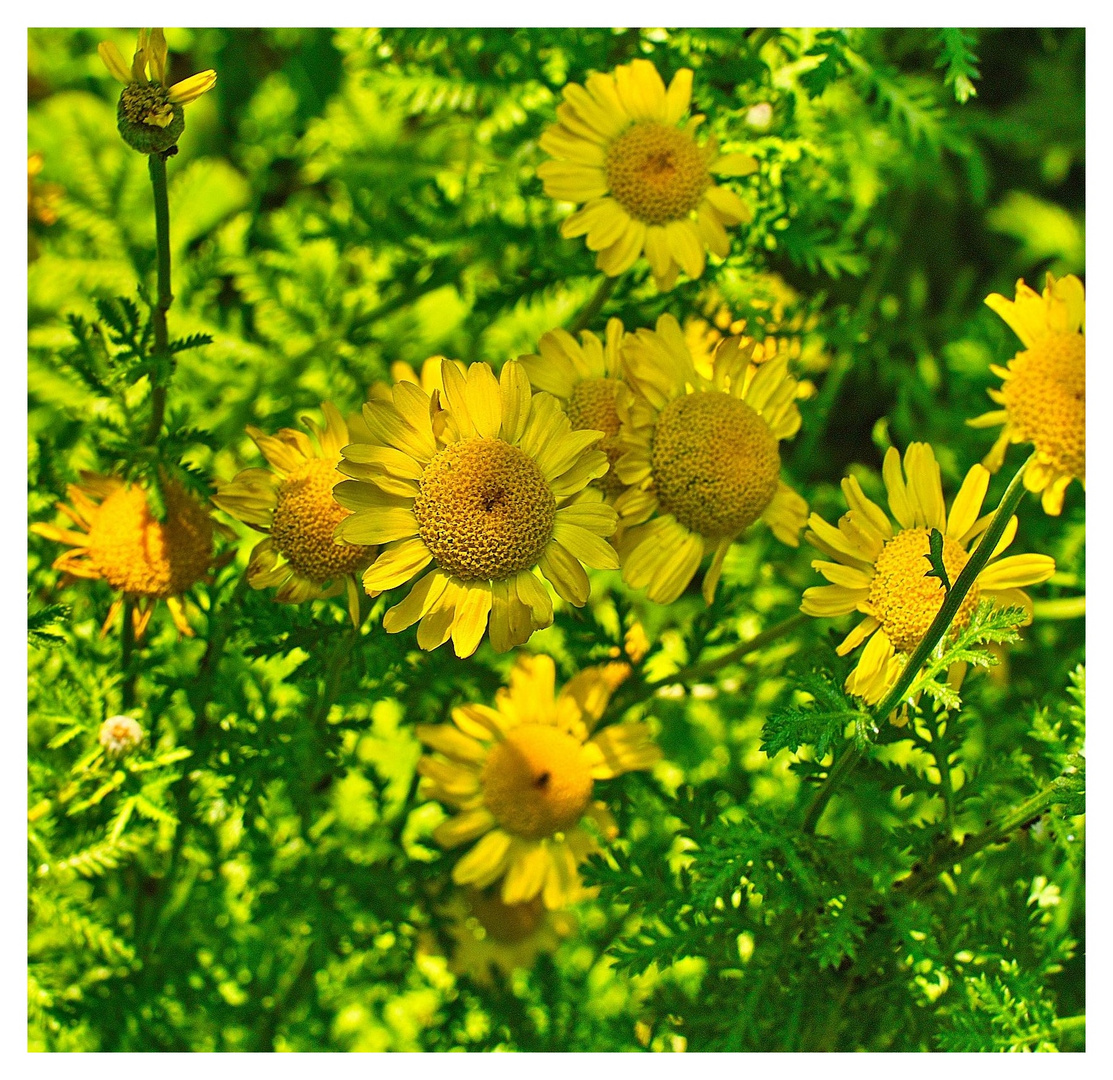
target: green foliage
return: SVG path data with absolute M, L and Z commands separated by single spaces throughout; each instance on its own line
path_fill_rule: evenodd
M 161 602 L 141 642 L 103 623 L 116 596 L 104 581 L 67 578 L 52 566 L 63 546 L 34 533 L 29 539 L 29 1038 L 32 1049 L 58 1051 L 624 1050 L 771 1051 L 1083 1050 L 1085 1041 L 1085 620 L 1070 617 L 1085 592 L 1085 497 L 1074 483 L 1057 519 L 1026 497 L 1012 551 L 1053 555 L 1057 574 L 1032 590 L 1034 613 L 980 599 L 930 654 L 892 717 L 873 716 L 844 686 L 862 651 L 836 652 L 858 619 L 795 619 L 817 552 L 780 543 L 759 523 L 730 548 L 713 605 L 703 603 L 700 574 L 674 605 L 654 606 L 612 572 L 594 573 L 586 607 L 558 604 L 554 624 L 527 645 L 554 658 L 561 681 L 590 665 L 636 656 L 602 723 L 638 718 L 650 724 L 665 760 L 598 785 L 620 832 L 582 871 L 597 893 L 575 906 L 576 930 L 529 968 L 487 982 L 460 970 L 448 907 L 456 858 L 432 838 L 446 811 L 420 792 L 416 724 L 444 723 L 460 703 L 491 703 L 513 662 L 484 644 L 468 662 L 382 630 L 382 615 L 406 590 L 363 600 L 356 631 L 341 597 L 283 606 L 243 574 L 259 534 L 221 514 L 213 572 L 185 596 L 195 637 L 180 637 Z M 158 518 L 170 478 L 203 497 L 241 469 L 264 464 L 244 428 L 298 427 L 328 400 L 350 416 L 399 360 L 417 369 L 431 354 L 501 365 L 586 309 L 599 286 L 592 252 L 558 231 L 570 208 L 543 195 L 538 142 L 568 83 L 644 56 L 665 76 L 692 68 L 695 110 L 723 150 L 753 155 L 758 172 L 726 181 L 755 212 L 700 278 L 660 294 L 643 259 L 602 299 L 588 328 L 600 333 L 612 315 L 630 329 L 727 310 L 759 341 L 782 340 L 805 387 L 800 434 L 780 444 L 784 478 L 829 522 L 846 510 L 838 482 L 849 473 L 881 504 L 884 450 L 930 441 L 950 500 L 992 436 L 966 424 L 1019 344 L 983 297 L 1085 267 L 1083 31 L 999 29 L 208 29 L 167 31 L 175 73 L 216 68 L 216 89 L 191 104 L 179 154 L 168 161 L 173 304 L 164 349 L 157 343 L 155 238 L 147 164 L 115 135 L 116 85 L 94 55 L 99 40 L 134 46 L 124 31 L 36 29 L 29 34 L 29 150 L 44 154 L 38 190 L 53 212 L 29 220 L 29 518 L 70 528 L 55 508 L 88 470 L 145 482 Z M 103 721 L 123 714 L 139 722 L 144 738 L 118 754 L 100 741 Z M 1013 447 L 982 508 L 991 511 L 1024 455 Z M 935 529 L 924 574 L 952 588 Z

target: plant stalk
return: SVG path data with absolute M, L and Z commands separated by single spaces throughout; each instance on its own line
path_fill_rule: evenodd
M 576 334 L 588 327 L 613 293 L 617 284 L 618 278 L 604 275 L 591 298 L 580 311 L 569 325 L 567 330 L 572 334 Z
M 167 391 L 166 386 L 170 373 L 170 363 L 167 314 L 172 302 L 170 236 L 166 161 L 160 154 L 150 154 L 148 160 L 153 193 L 156 232 L 157 288 L 156 301 L 152 309 L 152 318 L 155 342 L 154 347 L 155 369 L 152 377 L 151 416 L 142 444 L 149 446 L 154 444 L 162 427 L 165 412 Z

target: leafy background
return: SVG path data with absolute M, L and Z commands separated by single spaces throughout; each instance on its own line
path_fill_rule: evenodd
M 961 710 L 888 731 L 809 836 L 799 826 L 825 752 L 842 734 L 809 716 L 846 674 L 829 621 L 815 619 L 701 680 L 687 670 L 790 616 L 815 578 L 808 550 L 790 551 L 759 528 L 731 551 L 716 604 L 706 611 L 695 589 L 661 609 L 601 573 L 586 610 L 565 609 L 528 647 L 553 654 L 564 677 L 622 648 L 624 629 L 639 619 L 652 645 L 625 702 L 654 721 L 667 760 L 606 787 L 624 838 L 586 870 L 601 894 L 577 912 L 579 932 L 534 967 L 486 987 L 450 971 L 442 905 L 452 861 L 428 837 L 442 812 L 416 794 L 414 722 L 443 720 L 455 703 L 490 699 L 511 662 L 483 647 L 472 661 L 416 652 L 411 634 L 383 635 L 374 613 L 350 656 L 340 602 L 285 608 L 241 585 L 250 532 L 237 525 L 236 557 L 194 595 L 202 611 L 197 638 L 179 641 L 164 611 L 125 672 L 116 639 L 98 635 L 111 595 L 103 584 L 59 587 L 55 543 L 30 538 L 30 1046 L 47 1050 L 483 1050 L 1080 1049 L 1084 1046 L 1084 818 L 1072 772 L 1083 742 L 1083 619 L 1062 617 L 1084 591 L 1084 496 L 1074 484 L 1058 520 L 1025 502 L 1016 549 L 1053 554 L 1059 573 L 1038 591 L 1037 617 L 989 673 L 969 679 Z M 434 352 L 499 365 L 574 317 L 597 286 L 590 253 L 557 232 L 566 209 L 541 194 L 538 140 L 568 82 L 644 55 L 667 77 L 684 65 L 695 69 L 695 103 L 724 147 L 754 153 L 762 167 L 741 185 L 756 217 L 703 279 L 658 295 L 644 264 L 623 278 L 603 313 L 646 327 L 667 310 L 683 320 L 707 309 L 710 284 L 755 336 L 786 332 L 817 391 L 783 460 L 794 486 L 830 521 L 843 509 L 837 481 L 850 469 L 876 497 L 883 450 L 916 439 L 933 443 L 950 493 L 988 447 L 987 433 L 965 427 L 1017 343 L 981 300 L 1024 279 L 1084 271 L 1083 30 L 168 30 L 174 79 L 215 67 L 217 89 L 190 106 L 180 154 L 169 162 L 175 298 L 171 336 L 212 340 L 180 353 L 159 460 L 179 464 L 199 491 L 257 461 L 243 426 L 288 427 L 326 398 L 349 412 L 396 359 L 416 365 Z M 133 31 L 52 28 L 29 33 L 29 150 L 44 155 L 29 216 L 30 519 L 47 521 L 81 468 L 142 474 L 154 464 L 135 450 L 147 382 L 127 336 L 138 332 L 155 269 L 146 163 L 115 136 L 115 87 L 95 53 L 110 38 L 130 57 Z M 100 721 L 120 711 L 125 682 L 136 683 L 145 748 L 120 764 L 96 754 Z M 978 854 L 948 865 L 949 841 L 994 823 L 1012 825 Z M 1008 817 L 1039 792 L 1052 793 L 1031 821 Z M 892 885 L 907 870 L 927 866 L 916 889 Z

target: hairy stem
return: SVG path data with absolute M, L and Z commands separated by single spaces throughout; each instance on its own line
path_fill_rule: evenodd
M 948 592 L 939 610 L 920 643 L 910 656 L 897 681 L 879 705 L 872 710 L 871 717 L 874 727 L 881 726 L 901 703 L 925 662 L 946 633 L 974 582 L 991 557 L 1010 519 L 1017 509 L 1024 494 L 1023 478 L 1031 456 L 1014 475 L 986 531 Z M 802 826 L 805 832 L 813 832 L 838 783 L 856 766 L 864 755 L 864 748 L 856 743 L 849 747 L 835 763 L 808 806 Z
M 594 294 L 568 326 L 568 332 L 576 334 L 587 328 L 596 317 L 606 302 L 613 293 L 619 278 L 604 275 L 599 284 Z
M 157 279 L 157 294 L 152 316 L 155 342 L 154 346 L 155 370 L 152 377 L 151 416 L 143 441 L 148 446 L 154 444 L 162 427 L 165 412 L 167 391 L 166 386 L 170 373 L 170 363 L 167 314 L 172 302 L 169 216 L 166 161 L 160 154 L 150 154 L 148 160 L 153 192 L 156 233 Z
M 695 682 L 704 678 L 783 637 L 808 621 L 808 616 L 801 613 L 797 613 L 790 617 L 743 642 L 721 655 L 705 662 L 690 666 L 649 685 L 653 687 L 660 685 Z

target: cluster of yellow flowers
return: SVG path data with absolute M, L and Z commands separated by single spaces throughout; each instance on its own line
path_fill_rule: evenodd
M 416 644 L 429 651 L 450 640 L 458 657 L 472 655 L 486 636 L 497 653 L 520 646 L 553 621 L 554 598 L 582 607 L 593 588 L 587 570 L 620 570 L 624 581 L 661 605 L 678 600 L 709 556 L 701 593 L 711 603 L 730 544 L 760 519 L 785 544 L 797 546 L 801 530 L 823 557 L 812 564 L 830 584 L 806 590 L 801 610 L 817 617 L 865 616 L 838 647 L 841 655 L 865 646 L 845 688 L 871 706 L 882 700 L 942 605 L 945 587 L 925 572 L 931 530 L 943 533 L 943 562 L 953 580 L 991 521 L 980 509 L 1009 442 L 1033 443 L 1037 453 L 1025 482 L 1057 514 L 1071 478 L 1084 481 L 1084 293 L 1079 279 L 1049 277 L 1042 297 L 1020 281 L 1014 303 L 995 294 L 986 301 L 1016 331 L 1025 348 L 999 373 L 1005 384 L 991 395 L 1001 408 L 970 423 L 1004 428 L 984 464 L 971 467 L 948 512 L 934 450 L 923 442 L 887 451 L 883 470 L 889 513 L 869 499 L 853 476 L 842 481 L 848 510 L 833 526 L 814 513 L 782 477 L 779 443 L 799 431 L 801 388 L 788 366 L 800 353 L 742 336 L 728 316 L 693 336 L 670 314 L 630 331 L 612 317 L 602 336 L 554 329 L 540 337 L 537 353 L 505 361 L 497 375 L 488 364 L 431 358 L 419 374 L 396 364 L 393 385 L 376 384 L 359 414 L 347 420 L 326 401 L 323 428 L 306 419 L 309 432 L 247 430 L 268 463 L 216 485 L 215 506 L 265 535 L 251 553 L 246 579 L 254 589 L 275 588 L 277 601 L 293 604 L 346 592 L 353 623 L 360 624 L 360 597 L 412 586 L 381 618 L 387 634 L 416 627 Z M 475 703 L 454 709 L 451 724 L 416 726 L 431 752 L 419 762 L 425 794 L 458 811 L 434 833 L 445 847 L 476 843 L 454 866 L 453 881 L 472 890 L 459 918 L 503 928 L 519 953 L 535 928 L 559 939 L 546 915 L 585 895 L 576 867 L 618 830 L 604 803 L 592 799 L 595 781 L 651 766 L 661 756 L 644 721 L 596 726 L 629 667 L 619 663 L 583 670 L 557 691 L 551 658 L 521 653 L 493 707 Z M 554 157 L 538 169 L 550 196 L 585 204 L 563 222 L 564 236 L 583 236 L 605 274 L 622 274 L 644 254 L 659 288 L 670 290 L 681 270 L 694 279 L 705 270 L 705 251 L 725 257 L 730 245 L 724 227 L 749 219 L 739 195 L 711 180 L 755 172 L 755 159 L 695 141 L 698 116 L 680 124 L 691 103 L 692 72 L 682 68 L 666 87 L 651 62 L 640 60 L 569 86 L 541 145 Z M 189 633 L 179 598 L 213 566 L 213 522 L 196 498 L 165 484 L 166 519 L 155 521 L 141 487 L 89 475 L 62 509 L 82 531 L 40 524 L 35 531 L 73 546 L 54 564 L 73 575 L 100 578 L 132 600 L 140 634 L 156 600 L 167 599 L 181 632 Z M 1047 555 L 1000 556 L 1017 531 L 1014 518 L 956 617 L 965 626 L 981 597 L 1031 609 L 1022 588 L 1050 578 L 1055 565 Z M 114 74 L 162 102 L 141 122 L 163 126 L 186 91 L 164 87 L 165 42 L 155 34 L 143 39 L 131 70 L 108 49 L 101 52 Z M 193 97 L 213 83 L 200 76 L 186 82 Z

